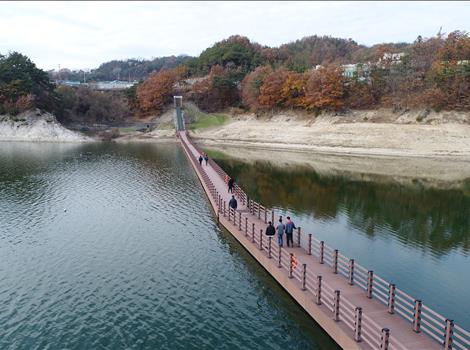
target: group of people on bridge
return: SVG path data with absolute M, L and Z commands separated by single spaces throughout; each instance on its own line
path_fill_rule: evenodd
M 265 232 L 266 236 L 274 236 L 277 232 L 278 243 L 281 248 L 284 243 L 284 235 L 285 233 L 287 247 L 294 247 L 293 242 L 293 232 L 297 228 L 294 223 L 288 215 L 287 217 L 287 221 L 285 225 L 281 216 L 278 224 L 275 228 L 270 220 Z M 228 204 L 230 209 L 237 210 L 238 204 L 237 200 L 233 194 L 233 189 L 235 184 L 235 180 L 227 175 L 224 180 L 227 184 L 228 188 L 228 193 L 232 193 L 232 197 Z M 204 159 L 208 166 L 208 157 L 207 153 L 202 153 L 199 157 L 199 162 L 201 166 Z
M 286 235 L 286 239 L 287 247 L 294 247 L 293 240 L 293 231 L 297 228 L 294 223 L 288 215 L 286 224 L 284 224 L 281 216 L 278 224 L 275 228 L 270 220 L 266 229 L 265 234 L 269 236 L 274 236 L 277 232 L 278 244 L 282 248 L 284 241 L 284 234 Z

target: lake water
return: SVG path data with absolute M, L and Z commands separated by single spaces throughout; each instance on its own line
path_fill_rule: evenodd
M 303 166 L 277 166 L 265 161 L 245 162 L 227 156 L 217 151 L 210 154 L 228 174 L 232 174 L 251 198 L 276 209 L 284 216 L 290 215 L 302 230 L 313 235 L 370 270 L 381 277 L 396 284 L 399 288 L 465 328 L 470 329 L 470 176 L 456 189 L 441 189 L 424 185 L 426 179 L 405 184 L 394 177 L 380 177 L 380 181 L 361 180 L 360 176 L 351 177 L 336 175 L 321 174 L 311 167 Z
M 175 144 L 91 144 L 85 145 L 18 143 L 0 143 L 0 349 L 333 349 L 337 349 L 336 345 L 232 237 L 218 226 L 202 189 L 182 150 Z M 465 253 L 452 253 L 462 245 L 456 242 L 435 259 L 454 258 L 454 264 L 466 257 Z M 321 225 L 328 226 L 328 221 L 345 220 L 332 216 L 321 220 Z M 302 224 L 309 222 L 311 217 L 306 214 L 302 216 Z

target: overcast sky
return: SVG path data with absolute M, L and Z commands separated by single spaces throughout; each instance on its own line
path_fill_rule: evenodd
M 330 35 L 336 37 L 351 38 L 361 44 L 370 45 L 383 42 L 413 41 L 419 34 L 425 37 L 434 36 L 441 26 L 445 34 L 457 29 L 470 31 L 470 3 L 466 2 L 252 2 L 0 2 L 0 53 L 18 51 L 28 56 L 42 69 L 57 69 L 59 65 L 73 69 L 84 68 L 96 68 L 99 64 L 113 59 L 144 58 L 183 54 L 196 55 L 219 40 L 235 34 L 243 35 L 263 45 L 275 46 L 311 35 Z

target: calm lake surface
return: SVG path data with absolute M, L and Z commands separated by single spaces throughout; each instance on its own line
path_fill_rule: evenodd
M 182 150 L 175 144 L 101 144 L 79 145 L 24 143 L 0 143 L 0 349 L 305 349 L 337 349 L 336 345 L 230 235 L 218 227 L 202 189 Z M 464 259 L 464 254 L 452 253 L 456 259 Z M 302 224 L 312 219 L 304 214 Z M 442 255 L 448 257 L 454 248 Z
M 302 230 L 315 236 L 357 262 L 385 279 L 394 283 L 401 289 L 467 329 L 470 329 L 470 176 L 459 189 L 447 190 L 425 187 L 420 183 L 404 185 L 392 178 L 387 180 L 382 177 L 380 182 L 355 180 L 344 176 L 319 175 L 312 167 L 280 167 L 264 161 L 244 162 L 230 158 L 219 152 L 209 153 L 227 173 L 231 174 L 252 198 L 270 207 L 276 208 L 284 216 L 290 215 Z

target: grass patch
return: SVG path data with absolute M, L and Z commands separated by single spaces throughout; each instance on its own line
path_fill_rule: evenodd
M 196 121 L 190 124 L 189 126 L 191 130 L 208 128 L 211 127 L 223 125 L 227 120 L 228 119 L 226 115 L 220 114 L 208 114 L 200 112 L 198 112 L 196 116 Z
M 209 157 L 213 159 L 225 159 L 229 158 L 226 154 L 220 151 L 212 150 L 211 150 L 207 148 L 203 148 L 203 151 L 208 154 Z

